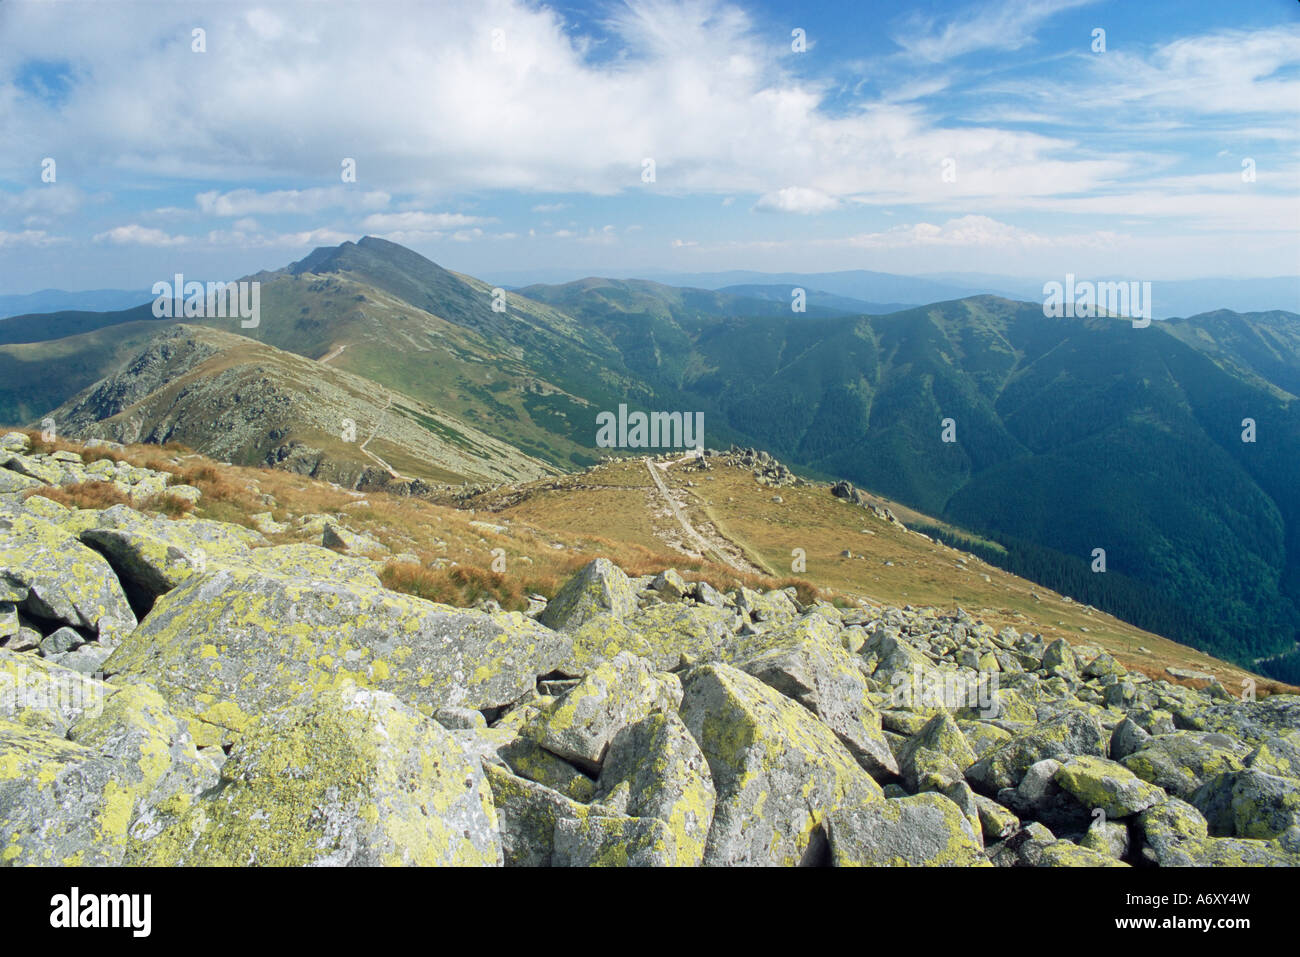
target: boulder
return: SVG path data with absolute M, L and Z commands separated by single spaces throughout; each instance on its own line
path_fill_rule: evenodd
M 1013 735 L 1011 739 L 967 769 L 966 777 L 975 788 L 991 795 L 1002 789 L 1016 787 L 1024 773 L 1035 763 L 1048 757 L 1063 761 L 1078 755 L 1105 757 L 1108 737 L 1099 722 L 1091 716 L 1071 709 L 1028 730 Z
M 594 774 L 599 773 L 606 748 L 619 731 L 656 711 L 676 710 L 682 695 L 680 680 L 671 673 L 654 671 L 646 660 L 624 652 L 598 666 L 576 686 L 559 699 L 551 710 L 535 719 L 532 736 L 540 746 Z
M 129 862 L 169 866 L 253 866 L 500 865 L 502 850 L 496 812 L 480 762 L 466 756 L 450 733 L 388 693 L 345 687 L 319 696 L 314 702 L 268 712 L 251 724 L 222 767 L 220 786 L 192 800 L 181 798 L 163 802 L 151 827 L 133 831 Z
M 956 803 L 939 794 L 931 792 L 898 799 L 871 802 L 860 807 L 842 806 L 827 812 L 824 825 L 832 862 L 837 866 L 922 866 L 931 867 L 990 866 L 981 842 Z
M 883 798 L 879 785 L 866 773 L 833 732 L 802 707 L 742 671 L 721 663 L 694 668 L 683 677 L 684 696 L 680 713 L 709 764 L 718 798 L 705 856 L 705 864 L 767 864 L 786 865 L 811 862 L 824 850 L 815 838 L 826 814 L 836 806 L 861 806 Z
M 1118 819 L 1132 816 L 1166 799 L 1165 793 L 1159 788 L 1140 779 L 1122 764 L 1095 756 L 1075 756 L 1065 761 L 1055 775 L 1054 781 L 1077 800 L 1081 806 L 1090 810 L 1102 809 L 1108 819 Z
M 1176 797 L 1187 799 L 1204 783 L 1217 774 L 1240 770 L 1249 752 L 1245 745 L 1227 735 L 1209 732 L 1177 731 L 1172 733 L 1155 735 L 1140 749 L 1122 758 L 1122 763 L 1140 778 L 1161 788 Z
M 899 775 L 899 767 L 883 734 L 880 716 L 870 698 L 870 689 L 853 656 L 839 644 L 837 631 L 823 616 L 810 615 L 787 627 L 761 637 L 769 649 L 735 663 L 737 667 L 807 708 L 835 733 L 864 768 L 878 780 L 889 780 Z
M 62 528 L 25 511 L 0 510 L 0 601 L 13 603 L 30 616 L 89 631 L 106 644 L 115 644 L 136 627 L 136 618 L 118 579 L 105 559 Z
M 548 604 L 539 617 L 541 624 L 557 630 L 572 631 L 597 615 L 608 614 L 617 619 L 628 617 L 637 610 L 636 594 L 626 574 L 608 559 L 598 558 L 588 564 L 566 583 Z
M 350 681 L 360 686 L 391 692 L 429 715 L 441 707 L 500 708 L 533 689 L 537 676 L 551 671 L 569 654 L 569 640 L 516 613 L 493 615 L 441 605 L 363 584 L 283 577 L 255 569 L 218 568 L 191 579 L 160 598 L 143 625 L 105 663 L 106 672 L 153 683 L 173 708 L 208 726 L 190 728 L 200 744 L 230 743 L 253 716 Z
M 59 738 L 66 737 L 68 731 L 84 714 L 101 712 L 106 698 L 117 690 L 103 682 L 33 655 L 18 654 L 0 648 L 0 719 L 48 732 Z
M 484 765 L 498 816 L 505 865 L 530 867 L 549 866 L 685 866 L 694 863 L 690 855 L 679 854 L 670 826 L 658 817 L 632 817 L 600 804 L 586 805 L 570 799 L 553 790 L 492 765 Z
M 1204 814 L 1211 836 L 1228 836 L 1265 839 L 1280 837 L 1290 829 L 1300 832 L 1300 781 L 1276 776 L 1252 768 L 1219 774 L 1207 781 L 1190 797 L 1190 803 Z
M 0 866 L 24 866 L 119 865 L 126 854 L 127 831 L 140 790 L 126 779 L 121 763 L 93 748 L 67 740 L 43 730 L 0 720 Z
M 596 802 L 635 817 L 659 819 L 667 824 L 683 862 L 702 863 L 716 803 L 716 794 L 708 764 L 686 725 L 675 711 L 654 713 L 621 731 L 611 743 L 599 780 Z
M 1300 728 L 1267 735 L 1264 739 L 1244 761 L 1245 767 L 1273 775 L 1300 780 Z
M 648 660 L 658 670 L 676 669 L 683 661 L 695 663 L 722 658 L 724 645 L 732 638 L 735 624 L 735 611 L 702 605 L 692 606 L 679 603 L 659 603 L 635 612 L 625 619 L 604 612 L 586 620 L 572 632 L 573 653 L 560 669 L 567 674 L 583 674 L 599 663 L 626 651 Z

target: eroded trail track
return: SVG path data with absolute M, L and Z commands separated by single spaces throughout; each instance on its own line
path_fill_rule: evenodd
M 390 395 L 381 411 L 372 434 L 362 442 L 358 449 L 388 472 L 392 478 L 399 480 L 409 480 L 407 477 L 398 472 L 385 460 L 368 449 L 369 443 L 378 435 L 383 423 L 384 416 L 393 403 Z M 338 351 L 343 351 L 341 347 Z
M 723 535 L 712 524 L 700 530 L 691 522 L 680 501 L 664 480 L 660 470 L 665 471 L 676 462 L 657 463 L 647 457 L 644 462 L 658 493 L 659 497 L 685 537 L 681 542 L 668 542 L 680 550 L 726 565 L 738 571 L 759 574 L 767 574 L 765 570 L 757 566 L 747 558 L 743 548 Z

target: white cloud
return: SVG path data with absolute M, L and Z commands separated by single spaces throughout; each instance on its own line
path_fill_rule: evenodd
M 788 187 L 763 195 L 758 201 L 754 208 L 761 211 L 772 211 L 805 214 L 821 213 L 838 208 L 840 204 L 838 200 L 819 190 L 800 187 Z
M 418 211 L 393 213 L 378 213 L 367 216 L 361 223 L 365 230 L 386 231 L 399 230 L 408 231 L 432 231 L 449 229 L 496 221 L 491 219 L 454 213 L 433 213 Z
M 333 187 L 261 192 L 251 189 L 240 189 L 224 193 L 214 190 L 197 194 L 195 199 L 200 211 L 217 216 L 246 216 L 252 214 L 316 213 L 329 208 L 378 209 L 388 205 L 391 198 L 388 193 L 378 191 L 360 192 L 341 186 Z
M 12 246 L 17 247 L 47 247 L 69 241 L 65 238 L 52 236 L 42 230 L 25 230 L 21 232 L 8 232 L 0 229 L 0 247 Z
M 1035 30 L 1051 17 L 1059 12 L 1097 2 L 1097 0 L 995 0 L 989 3 L 975 4 L 944 19 L 914 15 L 908 19 L 904 28 L 893 34 L 893 39 L 910 53 L 930 61 L 945 61 L 954 57 L 979 50 L 1019 50 L 1033 40 Z
M 36 214 L 46 216 L 68 215 L 77 211 L 86 203 L 87 197 L 83 192 L 75 187 L 55 183 L 42 186 L 29 188 L 18 192 L 0 192 L 0 214 L 8 216 L 20 216 Z
M 184 245 L 190 241 L 187 237 L 170 235 L 159 229 L 139 225 L 134 223 L 113 228 L 94 236 L 94 242 L 105 242 L 116 245 L 139 245 L 155 247 L 166 247 Z
M 417 197 L 493 188 L 609 195 L 628 190 L 765 196 L 795 185 L 841 200 L 888 194 L 888 202 L 933 202 L 934 168 L 950 154 L 991 172 L 965 182 L 999 195 L 1018 195 L 1028 168 L 1053 165 L 1052 188 L 1087 191 L 1123 162 L 1093 160 L 1072 141 L 992 128 L 942 128 L 916 104 L 883 103 L 827 109 L 828 88 L 787 74 L 770 41 L 740 8 L 715 0 L 628 0 L 605 24 L 618 55 L 591 61 L 559 13 L 523 0 L 403 6 L 401 30 L 386 16 L 358 16 L 354 5 L 276 4 L 275 18 L 307 26 L 280 32 L 236 1 L 209 11 L 209 54 L 192 54 L 187 43 L 192 17 L 185 8 L 126 6 L 112 23 L 62 5 L 20 5 L 8 11 L 0 62 L 75 54 L 82 77 L 57 114 L 21 96 L 9 104 L 7 157 L 47 148 L 131 176 L 201 177 L 221 182 L 270 178 L 320 184 L 337 177 L 342 157 L 357 158 L 359 184 L 259 192 L 251 189 L 201 192 L 199 210 L 218 217 L 386 208 L 392 184 Z M 657 182 L 641 183 L 641 159 L 657 160 Z M 493 28 L 505 30 L 507 49 L 491 50 Z

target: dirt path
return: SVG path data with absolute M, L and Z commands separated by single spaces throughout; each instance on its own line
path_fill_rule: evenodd
M 392 404 L 391 396 L 389 396 L 376 424 L 375 428 L 367 439 L 360 444 L 359 450 L 387 471 L 393 478 L 401 480 L 408 480 L 406 476 L 402 475 L 375 453 L 369 451 L 367 447 L 370 441 L 377 436 L 382 425 L 384 415 Z M 339 352 L 345 347 L 340 347 Z
M 693 551 L 703 558 L 727 565 L 738 571 L 765 574 L 764 570 L 747 560 L 742 547 L 724 537 L 716 528 L 709 528 L 707 536 L 692 524 L 678 500 L 661 476 L 660 471 L 666 471 L 670 466 L 692 458 L 688 456 L 671 462 L 657 463 L 648 458 L 643 460 L 660 496 L 685 536 L 685 541 L 671 544 L 687 552 Z
M 346 343 L 338 347 L 317 361 L 323 363 L 327 363 L 340 354 L 346 349 L 347 345 Z

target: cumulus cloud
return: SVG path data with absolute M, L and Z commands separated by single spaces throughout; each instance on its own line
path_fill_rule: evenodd
M 819 190 L 800 187 L 788 187 L 763 195 L 758 201 L 754 208 L 761 211 L 772 211 L 805 214 L 821 213 L 838 208 L 840 204 L 838 200 Z
M 377 231 L 429 231 L 450 229 L 495 221 L 491 219 L 455 213 L 435 213 L 416 211 L 373 214 L 362 220 L 363 229 Z
M 7 10 L 0 62 L 77 54 L 78 79 L 57 114 L 31 99 L 9 94 L 9 156 L 48 148 L 131 175 L 316 182 L 336 177 L 343 158 L 356 158 L 358 184 L 259 192 L 251 189 L 199 193 L 199 209 L 214 217 L 317 212 L 330 207 L 382 211 L 394 183 L 411 194 L 497 188 L 610 195 L 632 189 L 778 196 L 793 184 L 837 199 L 887 203 L 934 201 L 934 171 L 944 156 L 956 155 L 986 175 L 960 181 L 966 194 L 1020 195 L 1030 169 L 1053 164 L 1052 189 L 1087 190 L 1127 163 L 1121 156 L 1102 162 L 1078 155 L 1077 143 L 1010 130 L 969 126 L 945 129 L 915 105 L 880 103 L 828 109 L 828 88 L 789 74 L 749 13 L 716 0 L 629 0 L 604 21 L 614 56 L 592 58 L 588 39 L 574 33 L 559 12 L 522 0 L 403 5 L 401 30 L 394 33 L 390 16 L 358 16 L 353 5 L 277 4 L 273 13 L 234 1 L 209 11 L 209 53 L 190 51 L 191 15 L 185 8 L 125 6 L 111 25 L 65 6 L 25 4 Z M 656 160 L 656 183 L 641 183 L 641 163 L 647 156 Z M 493 50 L 492 30 L 504 30 L 504 50 Z
M 0 230 L 0 247 L 45 247 L 59 244 L 68 241 L 64 238 L 52 236 L 42 230 L 24 230 L 20 232 L 11 232 Z
M 166 247 L 184 245 L 190 241 L 187 237 L 170 235 L 162 230 L 133 223 L 127 225 L 119 226 L 93 236 L 95 242 L 104 242 L 116 245 L 139 245 L 157 247 Z
M 359 209 L 379 209 L 389 204 L 390 194 L 381 191 L 359 192 L 340 186 L 336 187 L 261 192 L 251 189 L 240 189 L 223 193 L 215 190 L 203 192 L 195 196 L 196 203 L 202 212 L 212 215 L 226 217 L 256 214 L 315 213 L 332 208 Z

